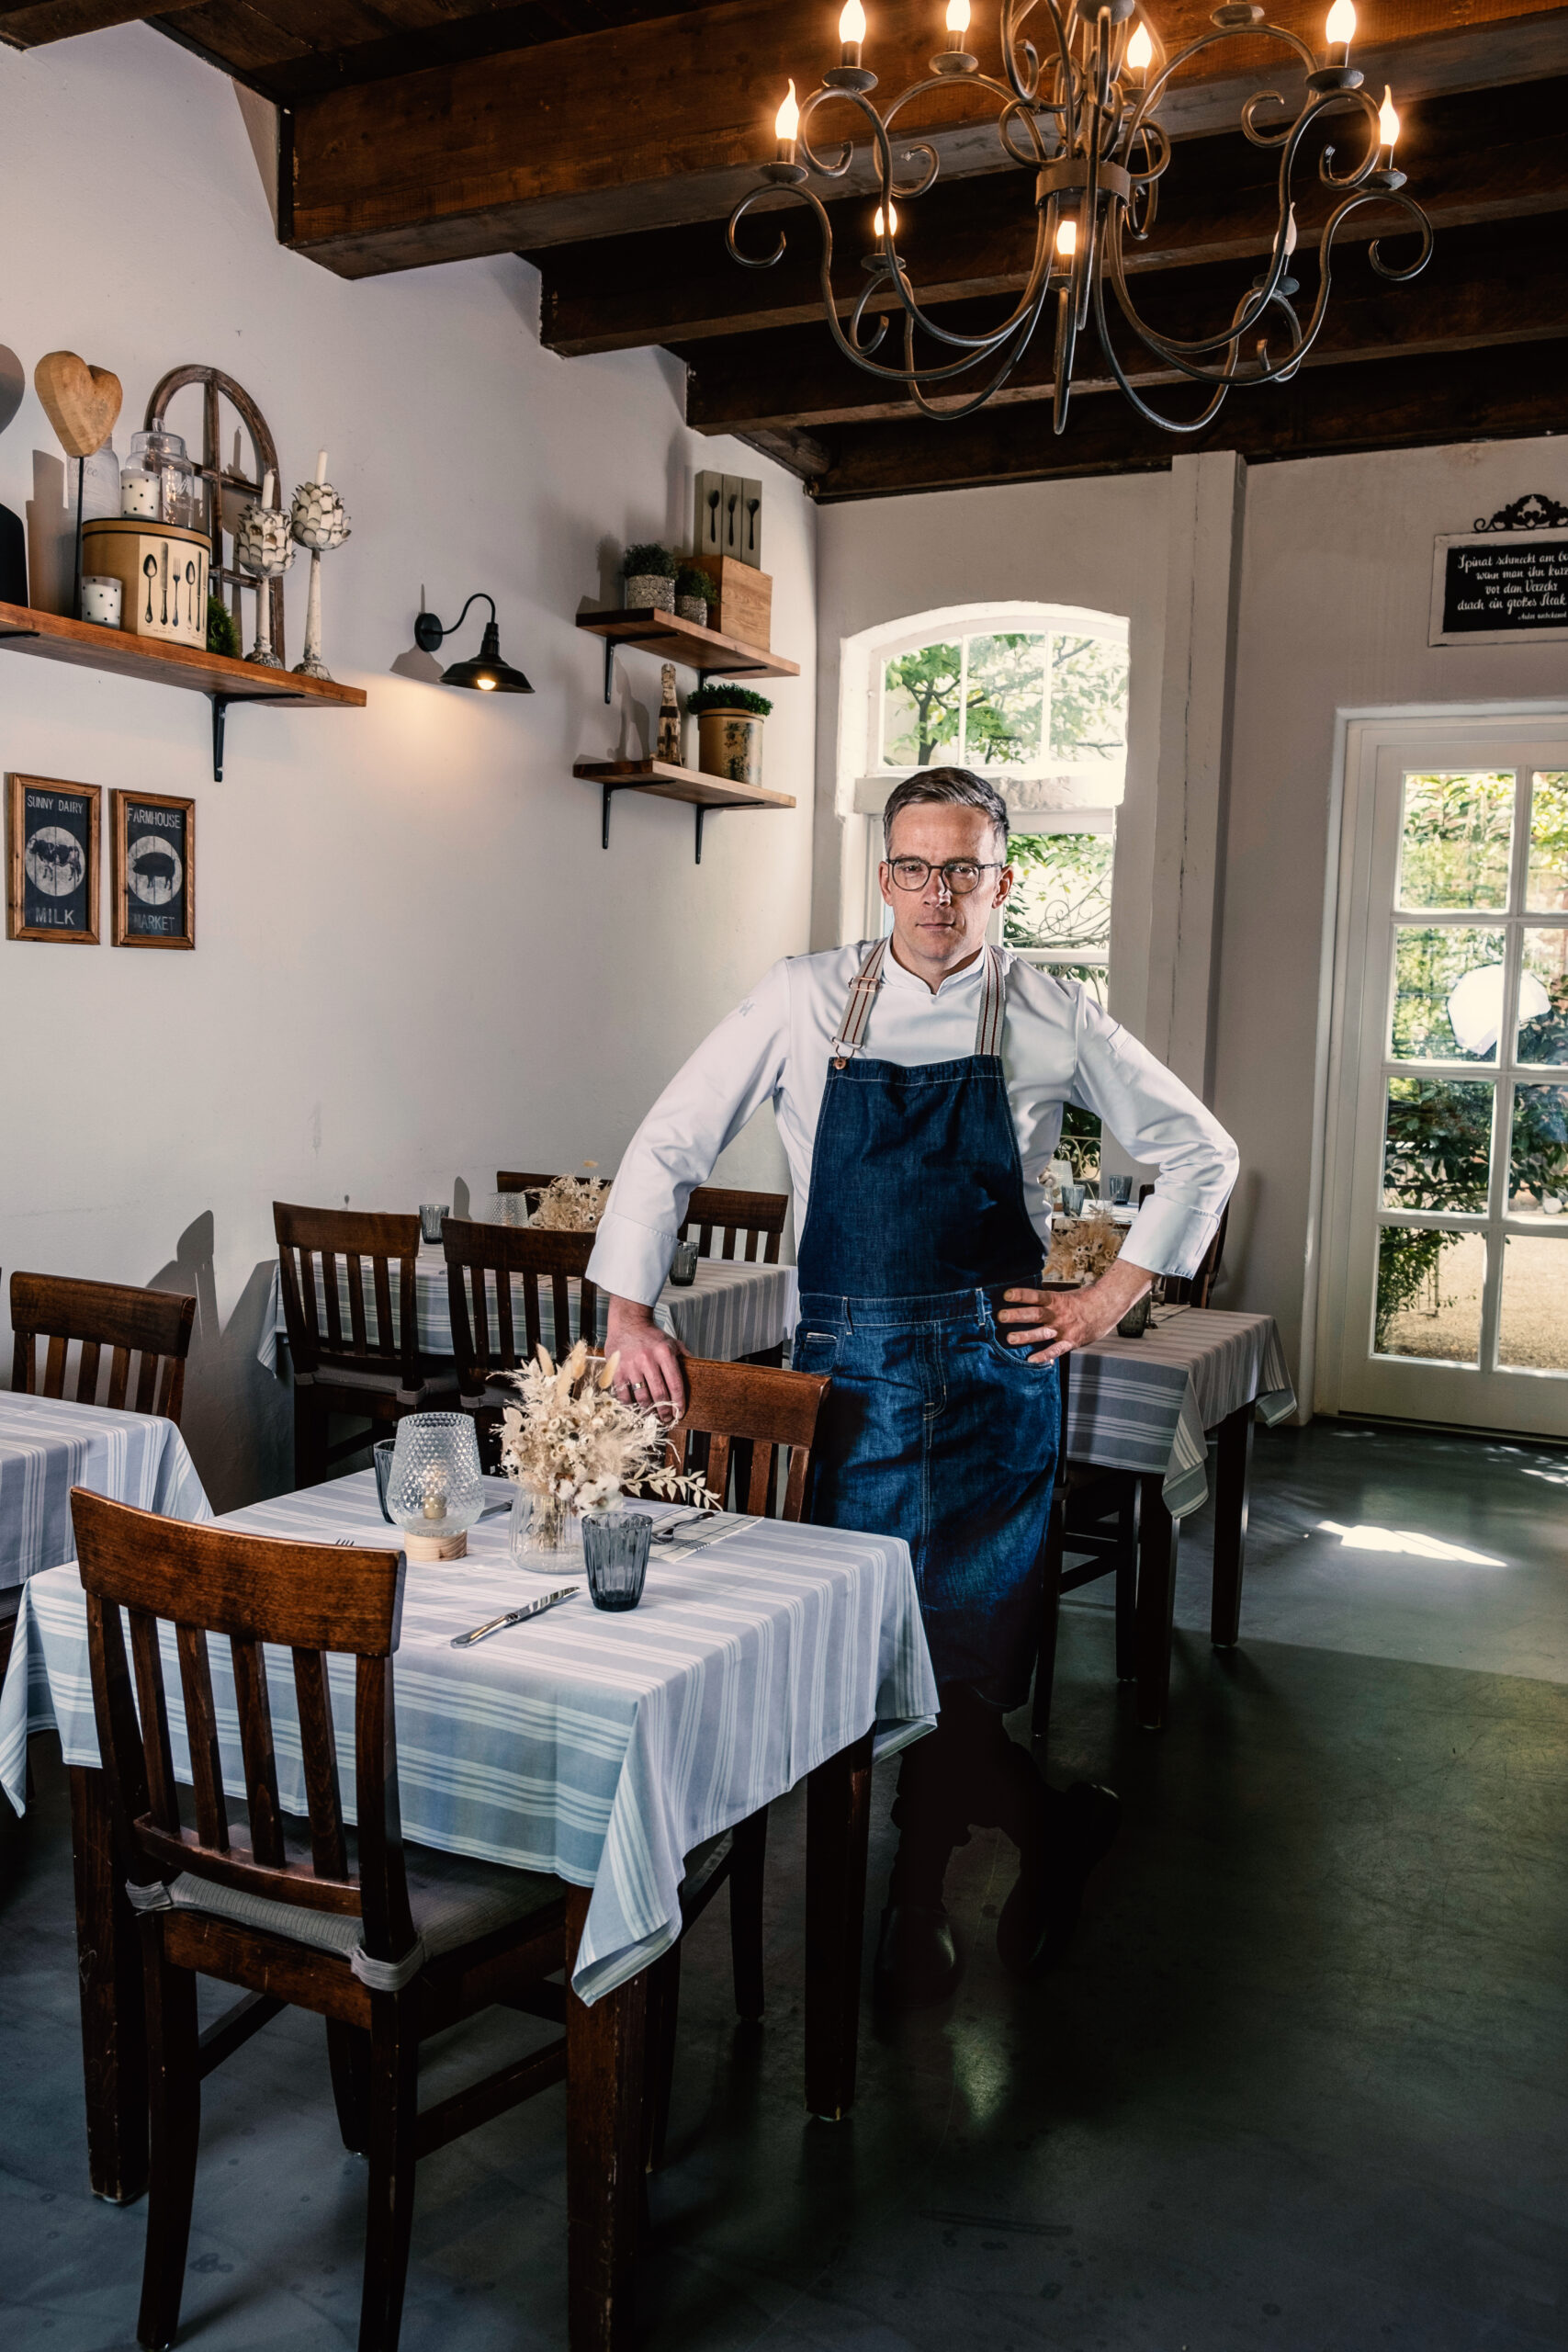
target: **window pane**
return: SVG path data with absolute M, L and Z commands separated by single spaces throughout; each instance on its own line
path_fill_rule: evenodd
M 1509 1207 L 1515 1213 L 1557 1215 L 1568 1192 L 1568 1087 L 1559 1084 L 1521 1084 L 1516 1089 L 1510 1142 Z
M 978 767 L 1040 767 L 1048 640 L 1043 634 L 1013 633 L 973 638 L 968 642 L 968 678 L 965 717 L 964 756 L 969 764 Z
M 1382 1203 L 1383 1206 L 1469 1212 L 1486 1209 L 1495 1090 L 1491 1083 L 1393 1079 L 1388 1081 Z
M 1398 926 L 1394 937 L 1394 980 L 1391 1023 L 1391 1051 L 1393 1058 L 1495 1060 L 1503 1015 L 1504 933 L 1466 927 L 1423 928 Z
M 1053 639 L 1051 659 L 1050 746 L 1052 758 L 1073 761 L 1120 754 L 1125 747 L 1128 668 L 1127 648 L 1098 638 L 1063 634 Z
M 1523 1063 L 1568 1063 L 1568 926 L 1547 929 L 1532 929 L 1524 931 L 1517 1057 Z
M 1411 909 L 1502 908 L 1507 901 L 1515 782 L 1512 774 L 1492 773 L 1407 774 L 1404 779 L 1398 905 Z
M 1419 1228 L 1387 1227 L 1380 1230 L 1374 1352 L 1382 1354 L 1469 1365 L 1478 1364 L 1483 1296 L 1486 1269 L 1486 1240 L 1480 1233 L 1455 1234 Z
M 1529 859 L 1526 904 L 1530 911 L 1568 911 L 1568 773 L 1537 773 L 1532 784 Z
M 1568 1373 L 1568 1246 L 1545 1238 L 1509 1236 L 1505 1242 L 1498 1352 L 1498 1363 L 1508 1368 Z
M 955 644 L 934 644 L 898 655 L 883 664 L 882 722 L 882 755 L 884 767 L 914 767 L 957 760 L 961 681 L 961 648 Z
M 1048 950 L 1066 960 L 1087 953 L 1109 951 L 1114 844 L 1112 836 L 1098 833 L 1012 834 L 1009 853 L 1015 869 L 1015 884 L 1003 910 L 1003 938 L 1008 945 Z

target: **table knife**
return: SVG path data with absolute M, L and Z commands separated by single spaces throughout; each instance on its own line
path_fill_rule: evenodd
M 581 1589 L 579 1585 L 573 1584 L 551 1591 L 512 1611 L 507 1612 L 452 1639 L 449 1645 L 456 1647 L 470 1645 L 499 1631 L 524 1622 L 547 1610 Z

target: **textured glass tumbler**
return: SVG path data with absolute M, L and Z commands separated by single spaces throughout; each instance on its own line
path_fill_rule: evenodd
M 450 1204 L 421 1204 L 419 1210 L 422 1236 L 424 1242 L 437 1245 L 442 1241 L 445 1220 L 451 1215 Z
M 586 1516 L 582 1527 L 584 1562 L 591 1600 L 597 1609 L 613 1611 L 629 1611 L 638 1606 L 646 1577 L 654 1522 L 644 1513 L 618 1510 L 605 1514 Z
M 389 1523 L 393 1523 L 390 1510 L 388 1506 L 388 1493 L 396 1440 L 390 1439 L 378 1442 L 372 1449 L 379 1507 L 382 1518 Z
M 1113 1205 L 1128 1205 L 1131 1200 L 1133 1180 L 1130 1175 L 1113 1175 L 1105 1178 L 1104 1182 L 1106 1196 Z
M 675 1286 L 694 1285 L 698 1261 L 698 1251 L 696 1243 L 686 1240 L 677 1242 L 671 1267 L 669 1280 Z

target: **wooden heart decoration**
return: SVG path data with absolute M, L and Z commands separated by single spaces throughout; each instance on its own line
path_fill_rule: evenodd
M 58 350 L 45 355 L 34 367 L 34 388 L 67 456 L 82 458 L 97 451 L 110 438 L 124 398 L 119 379 L 108 370 L 91 367 L 74 353 Z

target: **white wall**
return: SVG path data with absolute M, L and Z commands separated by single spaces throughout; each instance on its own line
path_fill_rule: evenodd
M 573 628 L 575 612 L 615 598 L 612 566 L 628 537 L 689 537 L 692 471 L 705 465 L 757 474 L 755 453 L 685 432 L 676 366 L 649 353 L 565 362 L 538 347 L 535 274 L 508 259 L 347 284 L 279 248 L 231 85 L 161 37 L 138 25 L 22 55 L 0 50 L 0 150 L 6 156 L 6 266 L 0 334 L 28 369 L 46 349 L 70 347 L 123 379 L 122 457 L 155 379 L 179 362 L 216 363 L 245 384 L 270 422 L 290 485 L 325 443 L 354 535 L 323 566 L 326 658 L 336 677 L 369 690 L 367 711 L 231 711 L 225 783 L 210 781 L 208 704 L 195 695 L 0 652 L 0 768 L 100 785 L 122 786 L 196 797 L 198 943 L 194 956 L 0 942 L 0 1264 L 196 1289 L 201 1301 L 186 1428 L 220 1507 L 288 1483 L 286 1393 L 255 1365 L 275 1198 L 392 1210 L 491 1188 L 497 1165 L 615 1161 L 661 1080 L 772 958 L 807 944 L 811 848 L 815 516 L 791 477 L 763 465 L 775 644 L 802 662 L 802 680 L 777 687 L 766 780 L 800 797 L 794 814 L 717 816 L 695 868 L 688 808 L 618 798 L 609 854 L 600 852 L 598 791 L 571 778 L 573 758 L 607 755 L 660 697 L 657 664 L 624 656 L 615 711 L 603 707 L 600 643 Z M 532 678 L 535 698 L 488 699 L 390 673 L 409 650 L 422 582 L 443 618 L 479 586 L 497 597 L 504 654 Z M 40 477 L 61 496 L 58 445 L 32 393 L 0 443 L 0 500 L 21 514 Z M 733 1148 L 723 1172 L 754 1184 L 782 1182 L 783 1162 L 766 1119 Z M 304 566 L 288 581 L 289 659 L 299 656 Z M 452 659 L 478 652 L 478 607 Z

